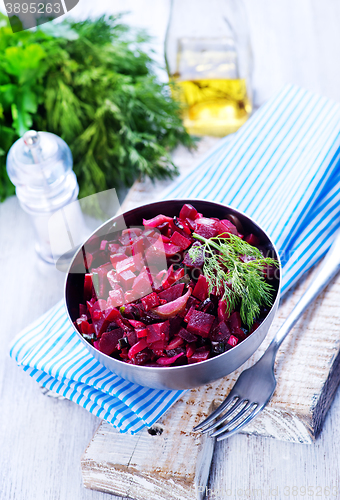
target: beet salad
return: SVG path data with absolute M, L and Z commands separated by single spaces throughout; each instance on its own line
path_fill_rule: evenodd
M 110 239 L 101 239 L 96 249 L 86 253 L 87 272 L 84 277 L 84 300 L 79 306 L 79 317 L 75 322 L 76 327 L 83 337 L 102 353 L 127 363 L 147 366 L 168 367 L 196 363 L 221 354 L 234 347 L 252 334 L 266 316 L 273 302 L 274 290 L 270 282 L 278 266 L 277 261 L 267 255 L 258 236 L 246 232 L 236 216 L 232 214 L 223 220 L 205 217 L 191 205 L 185 204 L 175 218 L 160 214 L 149 220 L 143 220 L 143 227 L 132 227 L 110 234 Z

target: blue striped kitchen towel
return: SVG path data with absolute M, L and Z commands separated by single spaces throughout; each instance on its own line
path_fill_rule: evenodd
M 176 180 L 166 194 L 166 198 L 205 198 L 234 206 L 251 216 L 272 236 L 280 252 L 284 270 L 283 293 L 327 250 L 339 225 L 340 185 L 339 159 L 340 147 L 340 105 L 293 86 L 287 86 L 252 116 L 244 126 L 231 138 L 223 138 L 193 172 Z M 25 371 L 38 382 L 84 407 L 89 411 L 113 424 L 121 431 L 134 433 L 146 426 L 152 425 L 180 396 L 181 391 L 163 391 L 145 388 L 126 381 L 111 373 L 92 357 L 75 334 L 67 318 L 63 303 L 61 302 L 18 335 L 12 343 L 10 354 Z
M 129 382 L 112 373 L 95 360 L 77 336 L 67 316 L 63 300 L 56 305 L 18 335 L 11 344 L 10 355 L 34 379 L 41 385 L 60 394 L 70 400 L 82 406 L 90 412 L 114 425 L 122 432 L 129 432 L 133 434 L 145 427 L 152 426 L 178 398 L 183 391 L 167 391 L 146 388 Z
M 340 224 L 340 105 L 303 89 L 289 85 L 257 111 L 252 117 L 230 140 L 224 137 L 193 172 L 178 179 L 163 196 L 163 198 L 202 198 L 233 206 L 256 220 L 271 236 L 279 251 L 283 268 L 282 294 L 286 292 L 328 249 Z

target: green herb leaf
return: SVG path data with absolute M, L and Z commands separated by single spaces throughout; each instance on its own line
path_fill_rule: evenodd
M 147 176 L 152 179 L 171 178 L 179 172 L 171 159 L 170 150 L 181 143 L 191 148 L 195 143 L 185 130 L 182 123 L 180 105 L 172 99 L 169 85 L 158 82 L 153 71 L 154 62 L 143 46 L 149 39 L 144 32 L 137 32 L 122 24 L 120 20 L 121 16 L 102 17 L 98 19 L 75 22 L 68 19 L 62 23 L 43 25 L 35 31 L 24 31 L 13 34 L 10 29 L 8 19 L 0 13 L 0 148 L 7 153 L 13 142 L 28 129 L 45 130 L 61 136 L 69 145 L 73 154 L 74 168 L 80 187 L 80 198 L 107 189 L 131 185 L 136 178 Z M 8 181 L 5 165 L 5 157 L 0 157 L 0 179 L 6 178 L 6 182 L 0 182 L 0 201 L 8 195 Z M 4 128 L 13 130 L 12 139 L 8 144 L 9 134 L 3 134 Z
M 233 234 L 223 235 L 208 239 L 193 232 L 193 237 L 202 242 L 202 246 L 190 247 L 189 256 L 194 260 L 203 253 L 204 257 L 203 273 L 209 283 L 209 290 L 210 294 L 215 287 L 222 296 L 222 300 L 226 301 L 230 313 L 240 302 L 240 313 L 242 321 L 250 328 L 253 324 L 254 320 L 259 314 L 261 305 L 271 305 L 273 288 L 264 278 L 263 271 L 268 264 L 278 266 L 278 262 L 272 258 L 263 256 L 260 250 Z

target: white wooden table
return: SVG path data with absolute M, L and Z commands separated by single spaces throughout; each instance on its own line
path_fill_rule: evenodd
M 0 206 L 0 306 L 1 312 L 0 347 L 0 500 L 110 500 L 112 496 L 83 488 L 80 469 L 80 458 L 100 421 L 85 410 L 66 400 L 59 401 L 43 396 L 37 384 L 26 375 L 8 356 L 8 343 L 17 332 L 48 309 L 62 296 L 64 275 L 50 267 L 40 264 L 34 252 L 34 235 L 27 216 L 13 197 Z M 296 83 L 340 101 L 340 67 L 339 63 L 340 41 L 340 3 L 336 0 L 247 0 L 255 63 L 254 82 L 256 104 L 260 104 L 286 82 Z M 326 420 L 323 432 L 314 445 L 299 445 L 246 435 L 238 435 L 217 445 L 211 473 L 208 499 L 241 498 L 261 499 L 310 498 L 340 498 L 339 472 L 340 468 L 340 393 L 338 393 Z M 158 37 L 158 48 L 164 32 L 169 4 L 168 0 L 117 0 L 113 6 L 103 1 L 96 4 L 96 11 L 132 10 L 131 23 L 151 26 Z M 82 0 L 73 12 L 84 17 L 89 6 L 89 0 Z

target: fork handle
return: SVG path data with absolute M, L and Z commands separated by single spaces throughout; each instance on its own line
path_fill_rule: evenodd
M 323 290 L 331 280 L 340 270 L 340 231 L 338 231 L 337 235 L 329 250 L 317 275 L 309 287 L 296 305 L 291 313 L 278 331 L 271 343 L 268 350 L 272 351 L 274 358 L 277 351 L 291 329 L 308 307 Z

